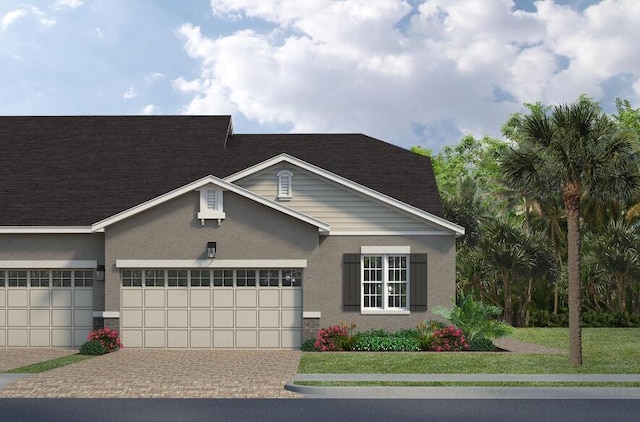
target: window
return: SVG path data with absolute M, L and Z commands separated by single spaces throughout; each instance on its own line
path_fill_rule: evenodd
M 5 287 L 5 273 L 4 271 L 0 271 L 0 287 Z
M 71 282 L 72 274 L 70 270 L 53 270 L 52 273 L 52 283 L 53 287 L 71 287 Z
M 30 273 L 30 287 L 48 287 L 50 280 L 50 272 L 45 270 L 31 270 Z
M 191 287 L 206 287 L 211 285 L 210 274 L 210 270 L 191 270 L 190 275 Z
M 225 215 L 223 205 L 223 190 L 212 184 L 210 184 L 200 190 L 200 210 L 197 216 L 202 222 L 203 225 L 205 219 L 224 219 Z
M 362 255 L 362 310 L 408 310 L 408 296 L 407 292 L 408 278 L 408 257 L 404 255 Z
M 279 287 L 279 270 L 259 270 L 259 285 L 262 287 Z
M 122 270 L 122 282 L 124 287 L 142 287 L 142 270 Z
M 188 285 L 187 280 L 188 282 L 188 270 L 167 270 L 168 278 L 168 286 L 173 287 L 184 287 Z
M 73 270 L 74 282 L 74 287 L 89 287 L 93 286 L 93 282 L 94 272 L 93 270 Z
M 233 270 L 213 270 L 213 285 L 218 286 L 233 287 Z
M 145 270 L 145 286 L 150 287 L 164 287 L 165 283 L 165 270 Z
M 302 283 L 302 270 L 298 269 L 292 269 L 288 270 L 282 270 L 282 287 L 300 287 Z
M 291 200 L 292 198 L 292 180 L 293 174 L 287 170 L 283 170 L 277 173 L 278 182 L 278 186 L 277 199 L 282 201 Z
M 256 270 L 236 270 L 236 286 L 241 287 L 256 287 Z
M 20 270 L 18 271 L 8 271 L 8 287 L 27 287 L 27 271 Z

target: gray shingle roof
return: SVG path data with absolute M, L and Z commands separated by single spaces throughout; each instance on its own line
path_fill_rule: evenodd
M 231 116 L 80 116 L 46 117 L 21 116 L 17 117 L 0 117 L 0 226 L 86 226 L 210 174 L 222 178 L 282 153 L 286 153 L 439 216 L 442 215 L 441 203 L 434 180 L 430 160 L 393 145 L 359 134 L 342 134 L 228 135 L 231 125 Z

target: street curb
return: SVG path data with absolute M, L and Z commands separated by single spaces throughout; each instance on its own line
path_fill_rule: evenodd
M 340 398 L 349 399 L 353 398 L 364 399 L 388 398 L 403 399 L 583 399 L 587 400 L 600 399 L 640 399 L 640 388 L 608 387 L 458 387 L 337 387 L 302 386 L 290 383 L 285 384 L 285 389 L 303 395 L 307 398 Z

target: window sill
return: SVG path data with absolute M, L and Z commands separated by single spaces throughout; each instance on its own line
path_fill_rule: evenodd
M 224 212 L 198 212 L 197 217 L 197 218 L 201 220 L 206 219 L 225 219 L 226 215 Z
M 283 202 L 287 202 L 292 200 L 293 198 L 290 196 L 278 196 L 277 199 L 278 201 Z
M 385 309 L 362 309 L 361 312 L 362 315 L 410 315 L 410 310 L 395 309 L 383 310 Z

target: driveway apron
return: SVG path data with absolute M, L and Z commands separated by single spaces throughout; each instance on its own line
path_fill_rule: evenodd
M 252 397 L 256 398 L 303 397 L 295 393 L 284 390 L 284 384 L 294 378 L 301 355 L 301 351 L 210 351 L 188 350 L 180 351 L 124 349 L 12 382 L 0 390 L 0 397 L 92 397 L 179 398 Z

